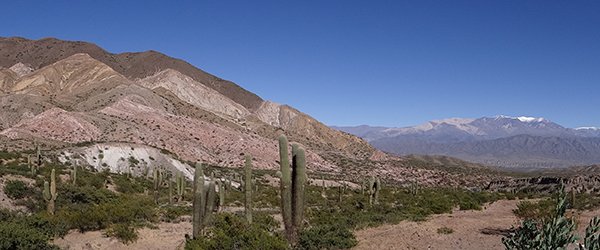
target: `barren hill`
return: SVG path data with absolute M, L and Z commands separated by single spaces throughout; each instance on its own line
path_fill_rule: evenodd
M 18 63 L 30 64 L 36 70 L 78 53 L 84 53 L 109 66 L 116 71 L 131 79 L 144 78 L 153 75 L 157 72 L 170 68 L 187 75 L 237 102 L 249 109 L 253 110 L 259 107 L 262 102 L 261 98 L 254 94 L 229 81 L 224 80 L 209 74 L 184 61 L 170 57 L 155 51 L 150 51 L 135 53 L 112 54 L 94 44 L 80 41 L 66 41 L 53 38 L 48 38 L 37 40 L 32 40 L 16 37 L 0 38 L 0 67 L 8 68 Z

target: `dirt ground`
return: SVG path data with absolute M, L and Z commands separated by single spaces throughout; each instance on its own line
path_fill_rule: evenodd
M 84 250 L 99 249 L 124 250 L 133 249 L 155 250 L 170 249 L 183 249 L 185 238 L 185 234 L 190 234 L 192 230 L 191 222 L 181 222 L 179 223 L 162 223 L 158 225 L 158 229 L 152 229 L 146 228 L 139 230 L 139 237 L 137 241 L 129 245 L 126 245 L 113 238 L 105 237 L 102 232 L 96 231 L 81 233 L 77 231 L 73 231 L 68 234 L 62 239 L 55 240 L 54 243 L 62 249 Z
M 388 225 L 357 231 L 356 235 L 359 243 L 355 250 L 366 249 L 463 249 L 467 250 L 496 249 L 504 249 L 501 241 L 502 235 L 497 232 L 510 228 L 513 224 L 517 227 L 520 222 L 512 213 L 519 201 L 502 200 L 489 205 L 482 211 L 456 211 L 451 214 L 436 215 L 423 222 L 416 222 L 404 221 L 396 225 Z M 590 219 L 594 216 L 600 215 L 600 210 L 586 211 L 576 216 L 580 225 L 577 231 L 582 235 Z M 436 231 L 444 226 L 452 229 L 454 233 L 446 234 L 441 234 Z M 481 233 L 484 231 L 489 234 Z

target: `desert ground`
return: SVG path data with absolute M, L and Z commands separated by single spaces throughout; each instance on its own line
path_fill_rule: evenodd
M 511 211 L 516 208 L 518 200 L 502 200 L 490 204 L 480 211 L 455 211 L 451 214 L 432 215 L 428 220 L 421 222 L 404 221 L 396 225 L 388 225 L 357 231 L 356 235 L 359 243 L 354 249 L 360 250 L 365 249 L 453 249 L 475 250 L 488 249 L 504 249 L 501 241 L 502 237 L 500 231 L 508 229 L 513 225 L 518 226 L 519 220 Z M 578 227 L 577 232 L 581 235 L 590 219 L 600 214 L 600 210 L 584 211 L 577 215 L 578 225 L 583 225 Z M 453 233 L 447 234 L 441 234 L 436 231 L 442 227 L 452 228 Z

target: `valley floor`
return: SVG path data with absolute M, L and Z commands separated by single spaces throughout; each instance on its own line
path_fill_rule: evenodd
M 157 250 L 168 249 L 182 249 L 185 244 L 185 234 L 190 234 L 192 230 L 192 224 L 188 221 L 177 223 L 159 223 L 157 229 L 144 228 L 139 230 L 139 237 L 137 241 L 129 245 L 125 245 L 114 238 L 104 237 L 101 231 L 92 231 L 83 233 L 73 230 L 62 239 L 55 240 L 54 243 L 62 249 L 83 249 L 87 250 L 96 249 L 126 250 L 131 249 Z
M 396 225 L 388 225 L 357 231 L 356 235 L 359 243 L 355 250 L 370 249 L 461 249 L 465 250 L 496 249 L 504 249 L 501 240 L 503 236 L 499 234 L 485 234 L 481 231 L 491 232 L 508 229 L 513 225 L 518 226 L 519 220 L 511 211 L 516 208 L 518 200 L 500 200 L 487 206 L 482 211 L 456 211 L 451 214 L 432 215 L 427 221 L 420 222 L 404 221 Z M 591 218 L 600 214 L 600 209 L 580 213 L 577 217 L 579 227 L 577 231 L 579 235 L 583 235 L 584 230 Z M 451 228 L 453 232 L 449 234 L 441 234 L 436 231 L 443 227 Z
M 514 225 L 519 225 L 519 220 L 511 211 L 516 208 L 518 200 L 501 200 L 488 205 L 482 211 L 455 211 L 451 214 L 434 215 L 422 222 L 404 221 L 396 225 L 386 225 L 357 231 L 356 235 L 359 243 L 354 249 L 358 250 L 367 249 L 462 249 L 468 250 L 491 249 L 504 249 L 501 241 L 502 235 L 498 234 L 485 234 L 481 231 L 496 232 L 507 229 Z M 139 232 L 139 238 L 134 244 L 126 245 L 113 238 L 104 237 L 100 231 L 81 233 L 73 231 L 61 239 L 57 239 L 54 243 L 63 249 L 183 249 L 185 239 L 184 235 L 191 232 L 191 223 L 187 221 L 178 223 L 160 223 L 156 229 L 143 228 Z M 600 209 L 583 212 L 577 216 L 580 226 L 577 231 L 580 236 L 589 220 L 595 215 L 600 214 Z M 449 234 L 441 234 L 436 231 L 443 227 L 451 228 L 453 232 Z

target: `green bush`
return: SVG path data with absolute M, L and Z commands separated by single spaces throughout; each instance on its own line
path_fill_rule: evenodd
M 192 208 L 189 206 L 177 206 L 169 205 L 171 206 L 166 206 L 160 209 L 160 217 L 162 221 L 169 222 L 176 222 L 179 217 L 186 215 L 191 215 L 192 213 Z
M 150 181 L 147 180 L 142 178 L 133 178 L 133 180 L 123 175 L 118 175 L 113 177 L 114 183 L 115 183 L 117 187 L 116 189 L 118 192 L 130 194 L 137 193 L 143 193 L 145 189 L 149 190 L 153 187 L 149 186 L 151 185 Z
M 36 229 L 21 223 L 10 222 L 4 221 L 0 221 L 0 249 L 29 249 L 36 250 L 55 249 L 59 249 L 59 248 L 48 243 L 51 237 Z
M 81 205 L 77 208 L 64 210 L 58 213 L 57 216 L 63 217 L 69 224 L 71 228 L 76 228 L 83 232 L 87 231 L 104 229 L 113 224 L 122 223 L 136 225 L 143 225 L 148 222 L 152 222 L 157 220 L 158 216 L 153 200 L 149 197 L 140 196 L 122 195 L 111 201 L 98 204 L 86 205 Z
M 204 229 L 204 236 L 197 239 L 189 239 L 186 243 L 185 249 L 201 249 L 205 250 L 218 249 L 262 249 L 266 250 L 273 249 L 288 249 L 287 243 L 281 235 L 268 232 L 276 230 L 266 225 L 260 225 L 256 223 L 249 224 L 241 217 L 237 215 L 228 213 L 222 213 L 216 215 L 213 221 L 213 225 Z M 263 230 L 266 226 L 269 230 Z
M 437 231 L 438 234 L 451 234 L 455 231 L 451 228 L 447 227 L 440 227 L 442 228 L 438 228 Z
M 355 246 L 357 242 L 353 233 L 346 226 L 339 224 L 331 224 L 329 225 L 320 225 L 303 230 L 300 235 L 298 245 L 298 249 L 308 249 L 312 250 L 331 249 L 348 249 Z
M 34 192 L 33 191 L 27 184 L 22 181 L 18 180 L 10 180 L 6 182 L 4 187 L 4 191 L 9 198 L 14 199 L 21 199 L 26 197 L 32 194 Z
M 572 219 L 565 217 L 565 213 L 567 208 L 566 194 L 563 187 L 561 187 L 555 201 L 555 208 L 549 218 L 544 219 L 540 222 L 530 219 L 524 220 L 519 228 L 512 230 L 515 232 L 502 239 L 505 248 L 510 250 L 525 249 L 565 249 L 571 244 L 576 243 L 577 238 L 573 233 L 576 225 Z M 589 225 L 586 230 L 586 233 L 583 244 L 577 244 L 580 250 L 595 250 L 600 249 L 600 236 L 598 232 L 600 229 L 600 220 L 596 217 L 591 220 Z
M 518 202 L 516 210 L 515 208 L 512 212 L 519 218 L 523 220 L 532 220 L 537 222 L 541 222 L 545 220 L 549 219 L 555 214 L 556 201 L 551 199 L 546 199 L 535 202 L 527 201 Z
M 109 237 L 114 237 L 118 239 L 123 243 L 125 244 L 129 244 L 134 242 L 138 239 L 138 235 L 135 228 L 132 226 L 128 224 L 124 224 L 118 223 L 120 224 L 115 224 L 110 227 L 106 230 L 105 235 Z

